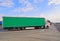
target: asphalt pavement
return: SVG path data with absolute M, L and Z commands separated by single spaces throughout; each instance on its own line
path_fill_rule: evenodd
M 55 25 L 53 25 L 48 29 L 40 29 L 28 30 L 24 30 L 16 31 L 12 31 L 0 32 L 0 41 L 60 41 L 60 32 L 56 29 Z
M 55 23 L 54 25 L 59 32 L 60 32 L 60 23 Z

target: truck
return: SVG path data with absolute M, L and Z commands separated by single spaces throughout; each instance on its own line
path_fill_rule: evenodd
M 13 29 L 14 28 L 18 30 L 18 29 L 22 29 L 21 30 L 26 28 L 29 27 L 35 27 L 35 29 L 37 29 L 41 28 L 45 29 L 45 23 L 46 25 L 45 18 L 41 18 L 33 17 L 3 17 L 3 21 L 2 25 L 3 29 Z

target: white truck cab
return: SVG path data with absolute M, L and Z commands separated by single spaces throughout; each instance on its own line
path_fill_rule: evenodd
M 47 20 L 45 26 L 47 28 L 51 27 L 50 26 L 50 22 L 51 21 Z

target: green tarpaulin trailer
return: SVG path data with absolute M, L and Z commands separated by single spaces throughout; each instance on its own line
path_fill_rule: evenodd
M 45 18 L 38 18 L 34 17 L 36 18 L 32 17 L 3 17 L 3 25 L 2 23 L 3 28 L 19 28 L 32 27 L 38 27 L 36 28 L 43 26 L 45 29 L 44 25 L 45 27 Z

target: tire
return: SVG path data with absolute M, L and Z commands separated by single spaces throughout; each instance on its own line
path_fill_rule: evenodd
M 43 29 L 45 29 L 45 25 L 44 24 Z
M 35 29 L 39 29 L 39 27 L 37 26 L 35 26 Z
M 48 27 L 50 26 L 46 26 L 46 29 L 50 28 Z
M 21 28 L 17 27 L 17 31 L 21 30 L 19 29 Z
M 22 30 L 22 27 L 20 27 L 20 30 Z
M 24 31 L 26 28 L 27 27 L 24 27 Z

